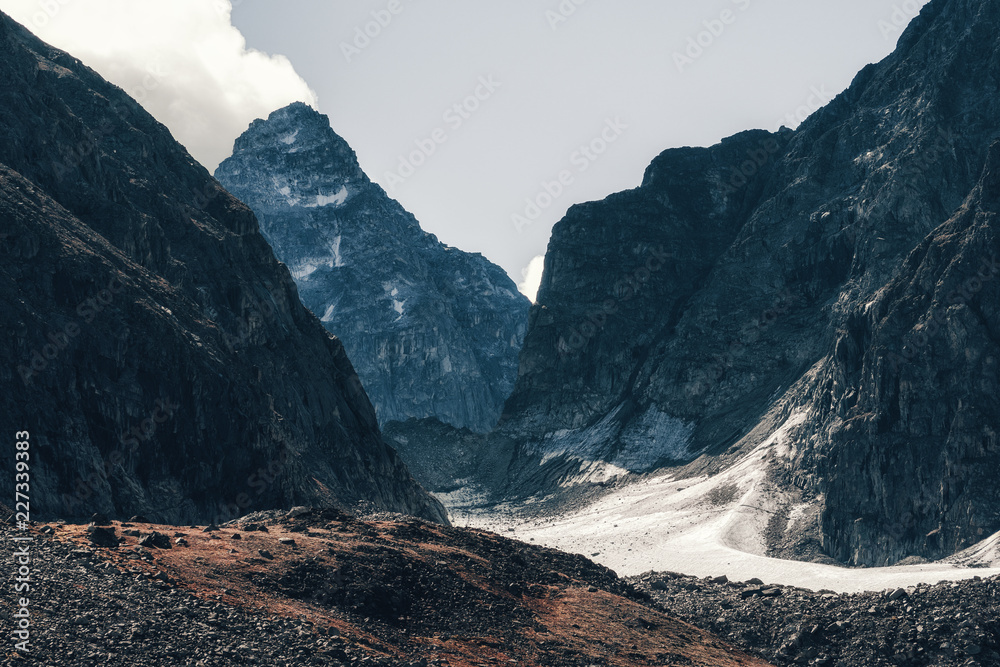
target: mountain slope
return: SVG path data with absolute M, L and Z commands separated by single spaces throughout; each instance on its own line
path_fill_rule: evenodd
M 509 494 L 524 495 L 670 467 L 678 477 L 712 474 L 754 457 L 766 459 L 761 478 L 734 490 L 745 506 L 762 508 L 760 550 L 772 555 L 815 558 L 826 552 L 854 564 L 886 564 L 910 555 L 937 557 L 1000 529 L 994 497 L 978 493 L 977 475 L 995 474 L 996 448 L 992 425 L 1000 410 L 989 382 L 966 388 L 977 401 L 973 414 L 942 401 L 935 414 L 912 415 L 898 403 L 899 393 L 867 374 L 878 366 L 872 357 L 892 350 L 871 346 L 860 315 L 897 274 L 904 259 L 961 206 L 980 179 L 990 144 L 1000 133 L 1000 6 L 969 0 L 932 0 L 903 35 L 894 54 L 862 70 L 848 90 L 793 131 L 741 133 L 712 148 L 669 149 L 652 162 L 640 188 L 572 209 L 554 230 L 546 258 L 545 273 L 524 346 L 520 376 L 494 440 L 514 448 Z M 983 326 L 965 355 L 926 361 L 919 397 L 901 393 L 924 404 L 952 389 L 950 377 L 979 377 L 992 344 Z M 833 421 L 830 412 L 855 410 L 859 392 L 878 392 L 868 407 L 881 418 L 856 413 L 859 422 Z M 970 432 L 958 439 L 935 440 L 959 425 Z M 959 523 L 939 539 L 925 535 L 953 521 Z M 939 253 L 934 270 L 940 272 L 956 258 Z
M 72 57 L 45 44 L 0 13 L 0 232 L 0 319 L 7 334 L 0 343 L 0 375 L 6 386 L 0 405 L 11 429 L 30 433 L 31 506 L 35 517 L 78 516 L 98 511 L 121 516 L 140 513 L 163 521 L 223 520 L 252 510 L 308 502 L 324 505 L 368 503 L 380 508 L 445 521 L 442 509 L 414 481 L 396 454 L 383 444 L 372 408 L 342 347 L 299 302 L 294 283 L 267 246 L 252 212 L 222 189 L 138 104 Z M 2 464 L 12 474 L 13 456 Z
M 1000 526 L 1000 458 L 1000 235 L 1000 142 L 992 146 L 981 181 L 956 215 L 926 238 L 907 258 L 899 273 L 871 301 L 856 308 L 809 389 L 813 417 L 800 437 L 804 444 L 793 457 L 791 467 L 803 467 L 815 459 L 829 506 L 837 509 L 823 514 L 827 550 L 844 561 L 866 562 L 886 552 L 894 561 L 916 552 L 933 557 L 944 557 L 992 535 Z M 811 443 L 829 441 L 830 456 L 817 455 Z
M 719 638 L 663 613 L 614 573 L 583 558 L 509 540 L 487 532 L 436 526 L 420 521 L 362 521 L 335 511 L 298 508 L 291 513 L 263 512 L 212 531 L 167 525 L 110 525 L 122 540 L 117 548 L 94 548 L 82 525 L 51 525 L 49 535 L 35 531 L 39 579 L 31 658 L 44 665 L 177 665 L 200 660 L 209 665 L 247 664 L 412 667 L 427 665 L 478 667 L 483 665 L 647 667 L 666 664 L 705 667 L 768 667 L 768 662 L 747 655 Z M 169 535 L 181 530 L 183 543 L 165 549 L 140 547 L 137 543 L 152 533 Z M 0 536 L 13 535 L 11 528 L 0 523 Z
M 304 303 L 343 341 L 374 404 L 381 424 L 415 418 L 436 418 L 455 427 L 485 432 L 494 426 L 516 378 L 517 358 L 527 325 L 528 301 L 504 272 L 483 257 L 445 246 L 420 229 L 417 220 L 364 175 L 350 146 L 330 128 L 329 119 L 299 102 L 254 122 L 236 142 L 233 156 L 222 163 L 215 173 L 220 182 L 254 210 L 279 259 L 290 267 Z

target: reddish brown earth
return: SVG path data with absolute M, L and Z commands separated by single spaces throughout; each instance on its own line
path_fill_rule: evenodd
M 308 620 L 320 636 L 340 635 L 351 646 L 375 656 L 467 667 L 483 665 L 591 665 L 612 666 L 693 665 L 709 667 L 755 667 L 769 664 L 750 657 L 708 633 L 650 608 L 647 596 L 628 585 L 609 570 L 577 556 L 515 542 L 487 532 L 444 527 L 419 521 L 360 521 L 336 511 L 313 511 L 294 519 L 278 515 L 257 522 L 269 531 L 246 530 L 247 524 L 223 527 L 216 531 L 163 525 L 112 523 L 122 542 L 117 548 L 98 548 L 90 543 L 86 525 L 55 525 L 54 539 L 71 542 L 135 576 L 158 578 L 209 602 L 229 604 L 257 615 Z M 138 547 L 138 540 L 154 531 L 170 537 L 170 549 Z M 147 560 L 135 557 L 145 551 L 153 556 Z M 279 542 L 284 538 L 295 540 L 293 545 Z M 175 544 L 180 535 L 188 544 Z

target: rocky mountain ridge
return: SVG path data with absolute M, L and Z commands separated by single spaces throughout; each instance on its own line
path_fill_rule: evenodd
M 744 132 L 709 148 L 670 149 L 652 161 L 639 188 L 572 208 L 552 233 L 537 305 L 533 306 L 517 384 L 491 442 L 513 458 L 507 497 L 568 493 L 657 471 L 682 476 L 710 475 L 754 456 L 768 461 L 767 482 L 737 487 L 735 497 L 749 507 L 765 493 L 782 498 L 777 523 L 762 513 L 770 538 L 761 540 L 761 554 L 803 558 L 822 553 L 855 565 L 885 565 L 913 555 L 936 560 L 1000 530 L 1000 504 L 989 484 L 998 475 L 997 320 L 992 258 L 997 255 L 990 146 L 1000 134 L 1000 6 L 970 0 L 932 0 L 903 34 L 893 55 L 861 71 L 848 89 L 794 130 Z
M 364 174 L 350 145 L 330 128 L 329 118 L 298 102 L 255 122 L 236 142 L 233 155 L 221 164 L 215 174 L 225 187 L 253 209 L 278 258 L 289 266 L 303 301 L 344 344 L 376 408 L 380 423 L 432 418 L 457 427 L 485 433 L 495 425 L 515 381 L 519 353 L 527 325 L 528 302 L 505 272 L 478 254 L 470 254 L 445 245 L 421 229 L 417 220 Z
M 443 508 L 416 483 L 394 451 L 384 444 L 370 403 L 343 348 L 300 303 L 293 280 L 268 247 L 250 210 L 231 196 L 136 102 L 71 56 L 47 45 L 0 13 L 0 218 L 3 234 L 0 269 L 0 319 L 7 334 L 0 343 L 0 377 L 7 387 L 0 404 L 11 430 L 30 445 L 30 506 L 34 518 L 84 516 L 96 511 L 124 517 L 139 513 L 162 521 L 225 520 L 259 508 L 287 507 L 300 502 L 344 507 L 362 503 L 446 522 Z M 3 473 L 13 480 L 14 456 L 2 462 Z

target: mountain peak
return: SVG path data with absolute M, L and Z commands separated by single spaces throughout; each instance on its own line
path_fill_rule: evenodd
M 266 119 L 256 119 L 250 124 L 248 131 L 256 128 L 269 126 L 275 128 L 279 127 L 302 128 L 313 128 L 319 130 L 328 130 L 332 133 L 329 117 L 306 103 L 297 101 L 271 112 Z
M 166 521 L 225 520 L 251 511 L 303 504 L 350 506 L 359 503 L 444 520 L 443 508 L 416 484 L 395 452 L 384 446 L 374 412 L 342 347 L 300 303 L 294 282 L 268 246 L 251 211 L 229 194 L 135 101 L 70 56 L 39 41 L 0 14 L 0 218 L 4 234 L 0 275 L 0 327 L 14 334 L 0 339 L 0 357 L 12 390 L 0 395 L 0 412 L 29 431 L 32 448 L 32 510 L 40 517 L 141 514 Z
M 346 346 L 382 422 L 420 418 L 438 418 L 451 425 L 485 432 L 495 424 L 517 374 L 517 356 L 527 324 L 528 303 L 505 272 L 482 256 L 448 247 L 421 229 L 417 220 L 364 174 L 351 147 L 330 128 L 327 117 L 298 102 L 255 122 L 236 143 L 234 154 L 222 163 L 215 174 L 222 184 L 254 210 L 270 243 L 296 280 L 302 300 Z
M 328 116 L 301 102 L 295 102 L 271 113 L 268 118 L 255 120 L 234 144 L 234 154 L 251 156 L 252 165 L 239 165 L 230 158 L 222 163 L 216 172 L 221 181 L 223 174 L 231 184 L 238 180 L 246 169 L 264 169 L 273 176 L 272 187 L 268 188 L 268 207 L 299 206 L 307 208 L 317 208 L 332 205 L 340 207 L 358 193 L 371 187 L 371 182 L 361 169 L 356 155 L 348 143 L 331 128 Z

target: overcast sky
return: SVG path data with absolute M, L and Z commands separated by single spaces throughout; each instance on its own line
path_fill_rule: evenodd
M 709 144 L 743 129 L 793 126 L 848 85 L 859 69 L 889 54 L 903 28 L 925 0 L 330 0 L 2 0 L 0 7 L 46 40 L 72 53 L 138 98 L 210 171 L 231 152 L 232 142 L 252 120 L 297 99 L 318 107 L 356 151 L 364 169 L 445 243 L 488 256 L 520 283 L 528 266 L 544 253 L 551 228 L 571 205 L 639 185 L 646 165 L 664 148 Z

